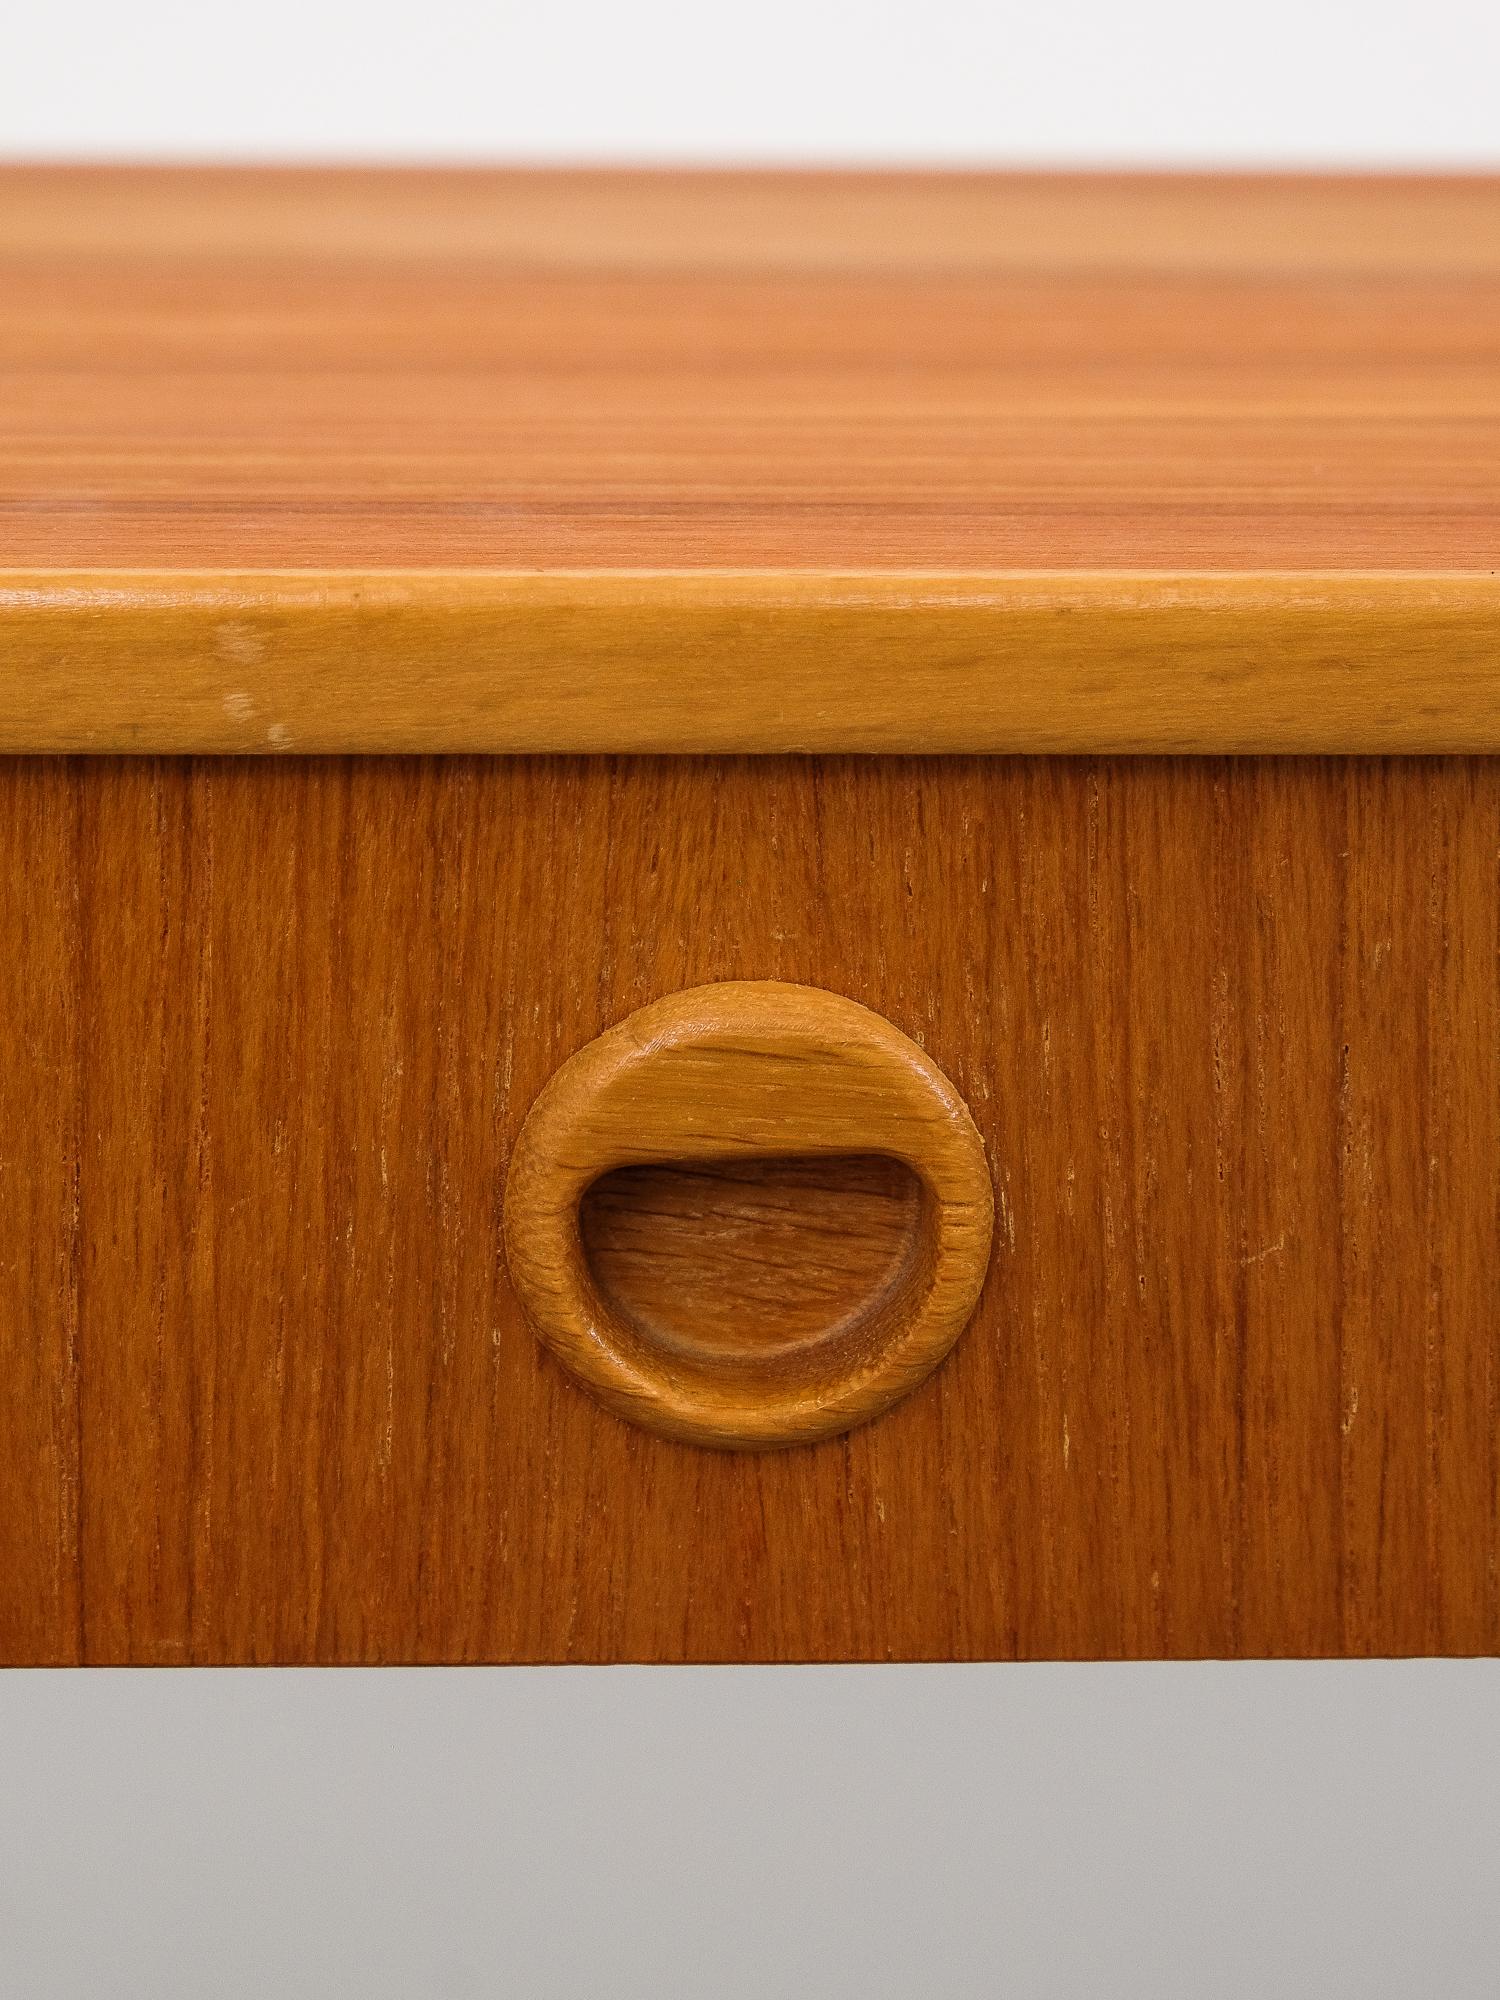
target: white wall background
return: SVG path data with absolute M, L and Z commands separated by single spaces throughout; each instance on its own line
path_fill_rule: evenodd
M 11 154 L 454 157 L 521 155 L 576 158 L 1279 162 L 1377 164 L 1500 161 L 1500 0 L 1009 0 L 374 0 L 27 0 L 6 10 L 0 53 L 0 152 Z

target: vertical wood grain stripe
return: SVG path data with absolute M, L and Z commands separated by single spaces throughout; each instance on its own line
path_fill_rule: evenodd
M 1500 750 L 1500 573 L 1002 574 L 755 572 L 22 572 L 0 571 L 0 747 L 7 750 L 266 753 L 369 752 L 1478 752 Z
M 84 1643 L 80 1535 L 82 1347 L 80 1322 L 81 1154 L 86 1069 L 78 896 L 81 783 L 76 765 L 19 763 L 0 761 L 0 1095 L 0 1661 L 66 1665 L 82 1658 Z

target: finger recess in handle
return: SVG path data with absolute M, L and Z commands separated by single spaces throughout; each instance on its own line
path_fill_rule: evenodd
M 973 1310 L 988 1262 L 994 1201 L 982 1141 L 958 1092 L 919 1047 L 882 1017 L 843 995 L 777 982 L 738 982 L 681 991 L 638 1011 L 567 1061 L 539 1095 L 517 1140 L 506 1189 L 505 1236 L 509 1268 L 521 1302 L 540 1337 L 592 1392 L 617 1413 L 658 1432 L 697 1443 L 744 1448 L 794 1444 L 833 1435 L 880 1413 L 924 1378 L 946 1354 Z M 730 1356 L 691 1353 L 659 1342 L 599 1289 L 583 1249 L 578 1210 L 585 1192 L 599 1177 L 621 1167 L 877 1153 L 898 1160 L 914 1175 L 922 1193 L 917 1232 L 900 1274 L 862 1312 L 796 1352 Z

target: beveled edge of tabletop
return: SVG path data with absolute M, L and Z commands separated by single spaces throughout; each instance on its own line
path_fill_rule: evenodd
M 1461 754 L 1500 751 L 1500 572 L 1141 572 L 285 570 L 0 570 L 0 753 L 305 753 Z

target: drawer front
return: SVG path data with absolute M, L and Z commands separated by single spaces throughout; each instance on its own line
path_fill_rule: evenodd
M 0 1656 L 11 1661 L 588 1661 L 1476 1652 L 1500 1650 L 1500 761 L 536 760 L 12 762 L 0 771 L 0 1008 L 9 1030 L 0 1091 Z M 532 1334 L 507 1279 L 501 1213 L 509 1155 L 531 1102 L 559 1065 L 632 1008 L 702 982 L 774 978 L 862 1000 L 922 1046 L 966 1101 L 985 1144 L 995 1189 L 994 1251 L 976 1315 L 936 1373 L 873 1422 L 815 1446 L 730 1454 L 656 1436 L 601 1409 Z M 655 1215 L 648 1200 L 622 1223 L 649 1285 Z M 885 1190 L 859 1182 L 841 1213 L 856 1237 Z

